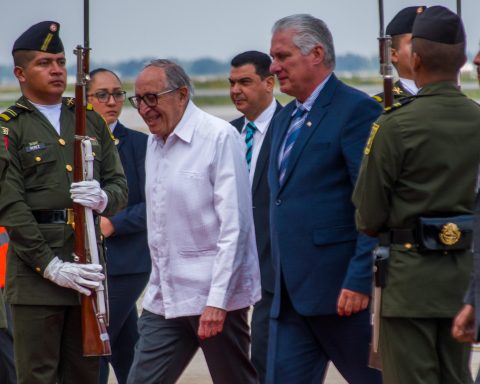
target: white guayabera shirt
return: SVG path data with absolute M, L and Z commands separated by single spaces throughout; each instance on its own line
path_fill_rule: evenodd
M 240 136 L 231 125 L 200 110 L 190 101 L 181 120 L 165 142 L 156 135 L 150 135 L 147 146 L 146 163 L 146 201 L 148 237 L 152 261 L 152 271 L 143 302 L 145 310 L 170 318 L 201 314 L 206 306 L 218 307 L 229 311 L 247 307 L 260 299 L 260 278 L 253 223 L 250 184 Z

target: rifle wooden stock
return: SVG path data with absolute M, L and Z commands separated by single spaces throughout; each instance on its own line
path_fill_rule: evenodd
M 391 107 L 393 104 L 393 73 L 391 61 L 391 36 L 386 36 L 382 33 L 378 40 L 379 40 L 379 50 L 380 72 L 383 78 L 384 100 L 384 107 Z
M 93 289 L 90 296 L 81 295 L 81 303 L 82 343 L 84 356 L 103 356 L 112 354 L 104 317 L 97 314 L 97 294 Z M 85 176 L 85 172 L 83 164 L 82 145 L 82 140 L 86 135 L 86 96 L 85 92 L 86 78 L 85 68 L 89 67 L 85 65 L 85 52 L 88 56 L 88 49 L 78 46 L 75 52 L 77 56 L 77 81 L 75 87 L 75 132 L 74 155 L 74 182 L 84 181 Z M 75 236 L 74 245 L 75 261 L 81 263 L 91 263 L 90 257 L 89 244 L 87 239 L 86 224 L 86 215 L 84 206 L 74 203 L 73 207 L 74 213 L 74 224 Z

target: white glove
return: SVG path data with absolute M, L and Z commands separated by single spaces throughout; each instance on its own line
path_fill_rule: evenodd
M 43 276 L 60 286 L 73 289 L 85 295 L 89 296 L 91 293 L 90 289 L 96 289 L 106 277 L 101 273 L 102 269 L 102 266 L 98 264 L 78 264 L 69 262 L 65 262 L 56 257 L 48 264 L 45 270 Z
M 85 207 L 90 208 L 98 213 L 102 213 L 106 207 L 108 202 L 108 198 L 106 193 L 100 188 L 100 183 L 96 180 L 92 180 L 90 181 L 86 181 L 76 182 L 72 183 L 70 191 L 72 200 L 76 203 L 80 204 Z

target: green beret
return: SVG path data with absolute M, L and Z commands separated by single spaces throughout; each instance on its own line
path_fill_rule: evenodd
M 448 44 L 455 44 L 462 43 L 466 41 L 464 26 L 460 17 L 443 6 L 432 6 L 427 9 L 415 19 L 412 31 L 412 37 L 422 38 L 430 41 Z
M 27 50 L 40 51 L 55 54 L 64 52 L 64 48 L 61 40 L 59 36 L 60 24 L 53 21 L 44 21 L 32 26 L 23 33 L 15 42 L 12 49 L 12 54 L 18 50 Z
M 426 8 L 425 6 L 412 6 L 403 9 L 396 14 L 387 26 L 384 34 L 392 36 L 404 34 L 411 33 L 413 24 L 417 15 L 422 13 Z

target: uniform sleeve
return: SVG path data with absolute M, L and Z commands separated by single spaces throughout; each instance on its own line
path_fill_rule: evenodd
M 25 183 L 22 171 L 19 150 L 19 140 L 14 127 L 6 125 L 9 129 L 9 138 L 8 151 L 10 162 L 6 175 L 6 179 L 2 184 L 0 195 L 0 225 L 7 227 L 11 246 L 15 248 L 15 252 L 22 261 L 36 271 L 41 274 L 52 259 L 55 256 L 43 236 L 35 219 L 32 214 L 31 209 L 26 202 Z
M 113 136 L 105 122 L 101 117 L 94 112 L 90 112 L 89 115 L 95 114 L 91 119 L 94 123 L 99 137 L 101 137 L 102 149 L 103 156 L 102 161 L 100 175 L 100 183 L 108 198 L 108 203 L 105 209 L 102 213 L 105 216 L 112 216 L 127 205 L 128 189 L 126 180 L 120 158 L 114 142 Z
M 232 129 L 217 146 L 217 152 L 215 158 L 215 168 L 213 172 L 214 204 L 220 227 L 217 245 L 218 250 L 213 267 L 212 278 L 207 305 L 220 308 L 225 308 L 229 299 L 228 295 L 229 289 L 236 274 L 244 262 L 246 243 L 249 239 L 249 234 L 253 229 L 253 218 L 250 185 L 247 170 L 241 149 L 238 133 L 233 131 L 234 127 L 228 127 Z
M 6 149 L 5 142 L 1 136 L 0 139 L 0 183 L 2 183 L 6 176 L 6 172 L 8 167 L 9 162 L 7 150 Z M 1 186 L 0 184 L 0 188 L 1 190 Z
M 365 154 L 361 166 L 359 175 L 353 195 L 353 201 L 356 208 L 356 221 L 358 230 L 367 234 L 376 235 L 388 222 L 393 187 L 400 174 L 405 151 L 399 129 L 393 117 L 384 114 L 372 127 L 371 133 L 365 149 Z

